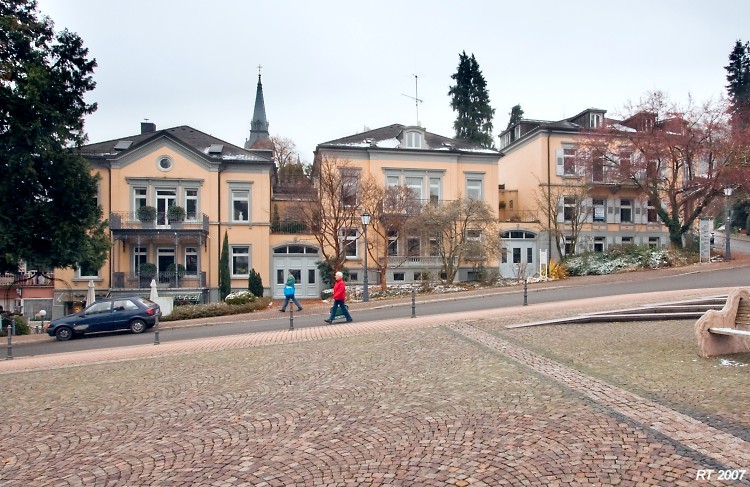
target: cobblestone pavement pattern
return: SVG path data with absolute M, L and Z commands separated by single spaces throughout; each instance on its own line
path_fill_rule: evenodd
M 527 485 L 709 485 L 750 484 L 747 473 L 742 481 L 696 480 L 699 470 L 750 469 L 749 439 L 721 422 L 702 421 L 690 409 L 671 405 L 658 386 L 648 390 L 607 372 L 597 357 L 606 357 L 607 349 L 587 350 L 582 363 L 571 345 L 588 330 L 580 327 L 555 335 L 561 347 L 544 346 L 544 328 L 508 330 L 502 325 L 546 318 L 583 305 L 576 302 L 376 322 L 345 324 L 133 347 L 18 359 L 1 363 L 0 484 L 7 486 L 130 486 L 449 485 L 506 486 Z M 715 369 L 717 383 L 735 380 L 747 391 L 749 368 L 722 368 L 707 360 L 704 369 Z M 627 324 L 614 324 L 609 348 L 621 350 Z M 747 410 L 747 395 L 728 387 L 725 401 Z M 742 412 L 730 420 L 740 432 L 750 427 L 748 415 Z

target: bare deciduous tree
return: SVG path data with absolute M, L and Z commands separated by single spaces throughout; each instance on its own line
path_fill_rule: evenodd
M 359 186 L 359 171 L 351 165 L 350 161 L 322 154 L 316 162 L 314 171 L 315 195 L 309 202 L 300 204 L 289 210 L 289 217 L 306 225 L 311 231 L 318 244 L 324 259 L 330 263 L 334 271 L 341 270 L 346 260 L 346 251 L 347 243 L 352 243 L 347 232 L 354 231 L 354 243 L 360 226 L 358 202 Z
M 621 122 L 611 123 L 590 134 L 582 144 L 578 154 L 579 160 L 591 169 L 591 173 L 611 182 L 623 181 L 635 185 L 652 201 L 662 203 L 656 207 L 658 218 L 668 228 L 671 244 L 682 248 L 684 235 L 690 230 L 696 220 L 717 196 L 722 196 L 724 187 L 732 182 L 732 169 L 737 167 L 742 157 L 743 147 L 733 133 L 726 104 L 709 102 L 700 105 L 690 101 L 684 106 L 677 105 L 660 92 L 652 92 L 637 104 L 626 107 L 626 114 Z
M 441 260 L 442 269 L 446 276 L 447 283 L 452 284 L 460 266 L 463 262 L 491 259 L 499 254 L 499 235 L 497 227 L 497 219 L 492 210 L 485 202 L 468 198 L 461 198 L 457 200 L 442 202 L 438 204 L 426 204 L 419 218 L 415 219 L 414 227 L 420 230 L 423 238 L 432 239 L 431 249 Z
M 371 224 L 368 228 L 367 251 L 373 265 L 379 272 L 381 276 L 380 285 L 382 290 L 386 289 L 387 285 L 385 277 L 390 264 L 391 250 L 388 244 L 402 237 L 405 229 L 409 228 L 413 221 L 421 212 L 422 202 L 417 199 L 414 191 L 404 186 L 394 186 L 386 188 L 370 175 L 361 184 L 361 198 L 360 205 L 363 211 L 367 211 L 372 217 Z
M 562 240 L 567 237 L 571 243 L 572 249 L 576 249 L 581 232 L 592 211 L 589 196 L 591 186 L 581 178 L 564 184 L 550 185 L 540 182 L 535 197 L 537 205 L 543 216 L 540 220 L 541 227 L 552 234 L 559 256 L 564 255 Z

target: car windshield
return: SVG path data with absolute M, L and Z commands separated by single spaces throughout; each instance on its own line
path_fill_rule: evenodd
M 147 306 L 154 306 L 157 304 L 155 303 L 149 299 L 141 297 L 140 297 L 138 298 L 137 298 L 140 302 Z

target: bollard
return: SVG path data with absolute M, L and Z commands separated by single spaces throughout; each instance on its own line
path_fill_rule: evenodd
M 528 281 L 525 277 L 524 282 L 523 306 L 527 306 L 528 302 L 527 301 L 527 287 Z
M 416 305 L 415 301 L 416 293 L 416 289 L 413 288 L 412 291 L 412 310 L 411 317 L 414 318 L 416 317 L 415 306 Z
M 289 331 L 293 331 L 294 329 L 294 306 L 290 306 L 290 312 L 289 316 L 290 318 Z
M 7 329 L 8 339 L 6 360 L 10 360 L 13 359 L 12 350 L 12 337 L 13 331 L 12 326 L 10 322 L 8 322 Z
M 157 313 L 155 320 L 155 327 L 154 325 L 155 332 L 154 345 L 158 345 L 160 344 L 159 333 L 159 317 Z

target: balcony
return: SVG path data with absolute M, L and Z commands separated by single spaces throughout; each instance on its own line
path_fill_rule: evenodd
M 407 267 L 432 268 L 437 268 L 442 267 L 442 259 L 438 256 L 396 256 L 392 255 L 387 257 L 388 264 L 388 268 Z M 381 265 L 384 263 L 385 259 L 381 257 L 379 260 Z
M 538 212 L 531 210 L 517 210 L 499 209 L 499 221 L 504 222 L 534 223 L 539 222 Z
M 136 273 L 114 272 L 112 284 L 113 289 L 146 289 L 150 287 L 152 279 L 155 280 L 159 289 L 193 289 L 206 287 L 206 272 L 201 272 L 198 274 L 190 274 L 181 272 L 167 271 L 158 273 L 154 276 L 150 275 L 140 275 Z
M 289 221 L 272 221 L 271 226 L 271 233 L 276 234 L 311 234 L 312 232 L 309 228 L 307 222 Z
M 170 221 L 165 212 L 157 213 L 155 221 L 146 222 L 139 220 L 135 212 L 111 212 L 109 219 L 109 226 L 111 231 L 116 232 L 126 233 L 159 232 L 165 230 L 173 230 L 185 232 L 199 232 L 204 234 L 208 234 L 209 228 L 209 220 L 207 214 L 190 215 L 182 221 Z
M 54 273 L 45 273 L 45 276 L 33 271 L 18 273 L 8 273 L 0 274 L 0 286 L 33 287 L 54 287 Z

